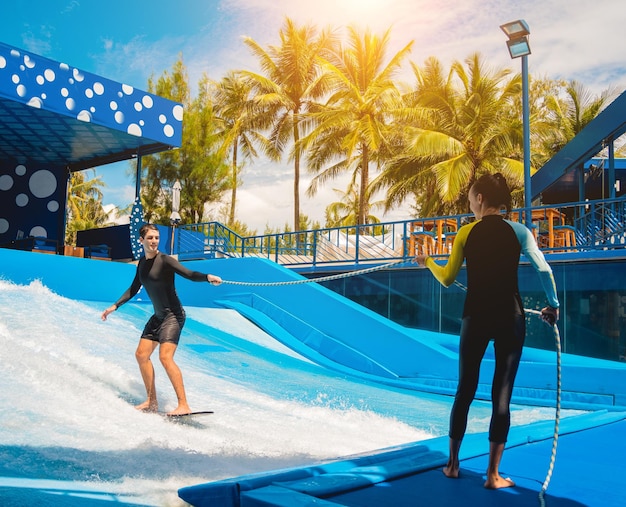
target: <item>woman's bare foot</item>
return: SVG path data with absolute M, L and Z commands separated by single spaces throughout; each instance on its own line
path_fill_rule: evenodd
M 459 477 L 459 468 L 458 464 L 455 466 L 451 464 L 448 464 L 447 466 L 442 469 L 442 471 L 446 477 L 455 479 Z
M 174 410 L 167 413 L 166 415 L 171 416 L 185 415 L 191 413 L 191 411 L 190 407 L 186 404 L 182 405 L 180 405 Z
M 136 409 L 145 412 L 157 412 L 158 410 L 158 403 L 148 400 L 144 402 L 135 406 Z
M 515 487 L 515 482 L 508 478 L 504 478 L 498 475 L 499 476 L 491 477 L 488 476 L 486 481 L 484 487 L 488 489 L 498 489 L 510 487 Z

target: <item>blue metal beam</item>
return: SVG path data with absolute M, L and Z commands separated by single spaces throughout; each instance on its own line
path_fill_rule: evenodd
M 582 170 L 583 164 L 620 136 L 626 132 L 626 92 L 624 92 L 608 106 L 539 170 L 531 177 L 531 187 L 532 199 L 536 198 L 545 190 L 556 183 L 565 175 L 573 170 Z

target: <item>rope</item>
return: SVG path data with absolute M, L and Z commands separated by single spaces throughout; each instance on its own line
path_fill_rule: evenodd
M 406 262 L 403 258 L 392 262 L 381 265 L 350 272 L 340 273 L 335 275 L 331 275 L 323 277 L 309 279 L 305 278 L 296 280 L 277 282 L 250 282 L 242 281 L 222 280 L 223 285 L 224 284 L 250 286 L 277 286 L 294 285 L 315 282 L 322 282 L 360 275 L 386 269 L 393 265 Z
M 555 414 L 555 421 L 552 446 L 551 457 L 547 473 L 540 492 L 539 497 L 540 506 L 545 507 L 545 500 L 544 495 L 550 482 L 555 464 L 559 434 L 559 430 L 561 403 L 561 343 L 560 336 L 556 322 L 552 326 L 554 331 L 557 357 L 557 392 Z M 541 312 L 534 310 L 525 310 L 540 316 Z

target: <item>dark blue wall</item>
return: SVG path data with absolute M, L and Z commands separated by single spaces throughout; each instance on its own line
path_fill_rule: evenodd
M 66 174 L 63 168 L 54 168 L 31 163 L 25 164 L 0 161 L 0 244 L 4 244 L 16 239 L 20 230 L 23 237 L 33 236 L 38 237 L 44 237 L 62 242 L 63 236 L 65 200 L 66 192 Z

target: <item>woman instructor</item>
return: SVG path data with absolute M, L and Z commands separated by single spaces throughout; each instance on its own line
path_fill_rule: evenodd
M 459 474 L 459 451 L 466 429 L 469 409 L 478 385 L 480 364 L 489 341 L 494 339 L 495 369 L 492 384 L 492 415 L 489 430 L 490 452 L 485 487 L 493 489 L 515 486 L 514 482 L 499 475 L 499 467 L 510 426 L 510 402 L 525 338 L 525 315 L 518 289 L 517 271 L 521 252 L 528 259 L 540 276 L 548 304 L 541 312 L 542 319 L 551 324 L 558 320 L 559 304 L 552 272 L 529 229 L 522 224 L 504 219 L 502 210 L 510 211 L 511 195 L 502 173 L 483 175 L 474 182 L 469 191 L 469 207 L 477 220 L 460 228 L 457 234 L 450 257 L 445 265 L 439 265 L 430 257 L 421 255 L 414 257 L 417 263 L 430 269 L 436 279 L 446 287 L 452 285 L 465 259 L 467 274 L 467 289 L 460 334 L 459 359 L 459 381 L 450 417 L 449 442 L 449 459 L 443 471 L 448 478 L 457 478 Z

